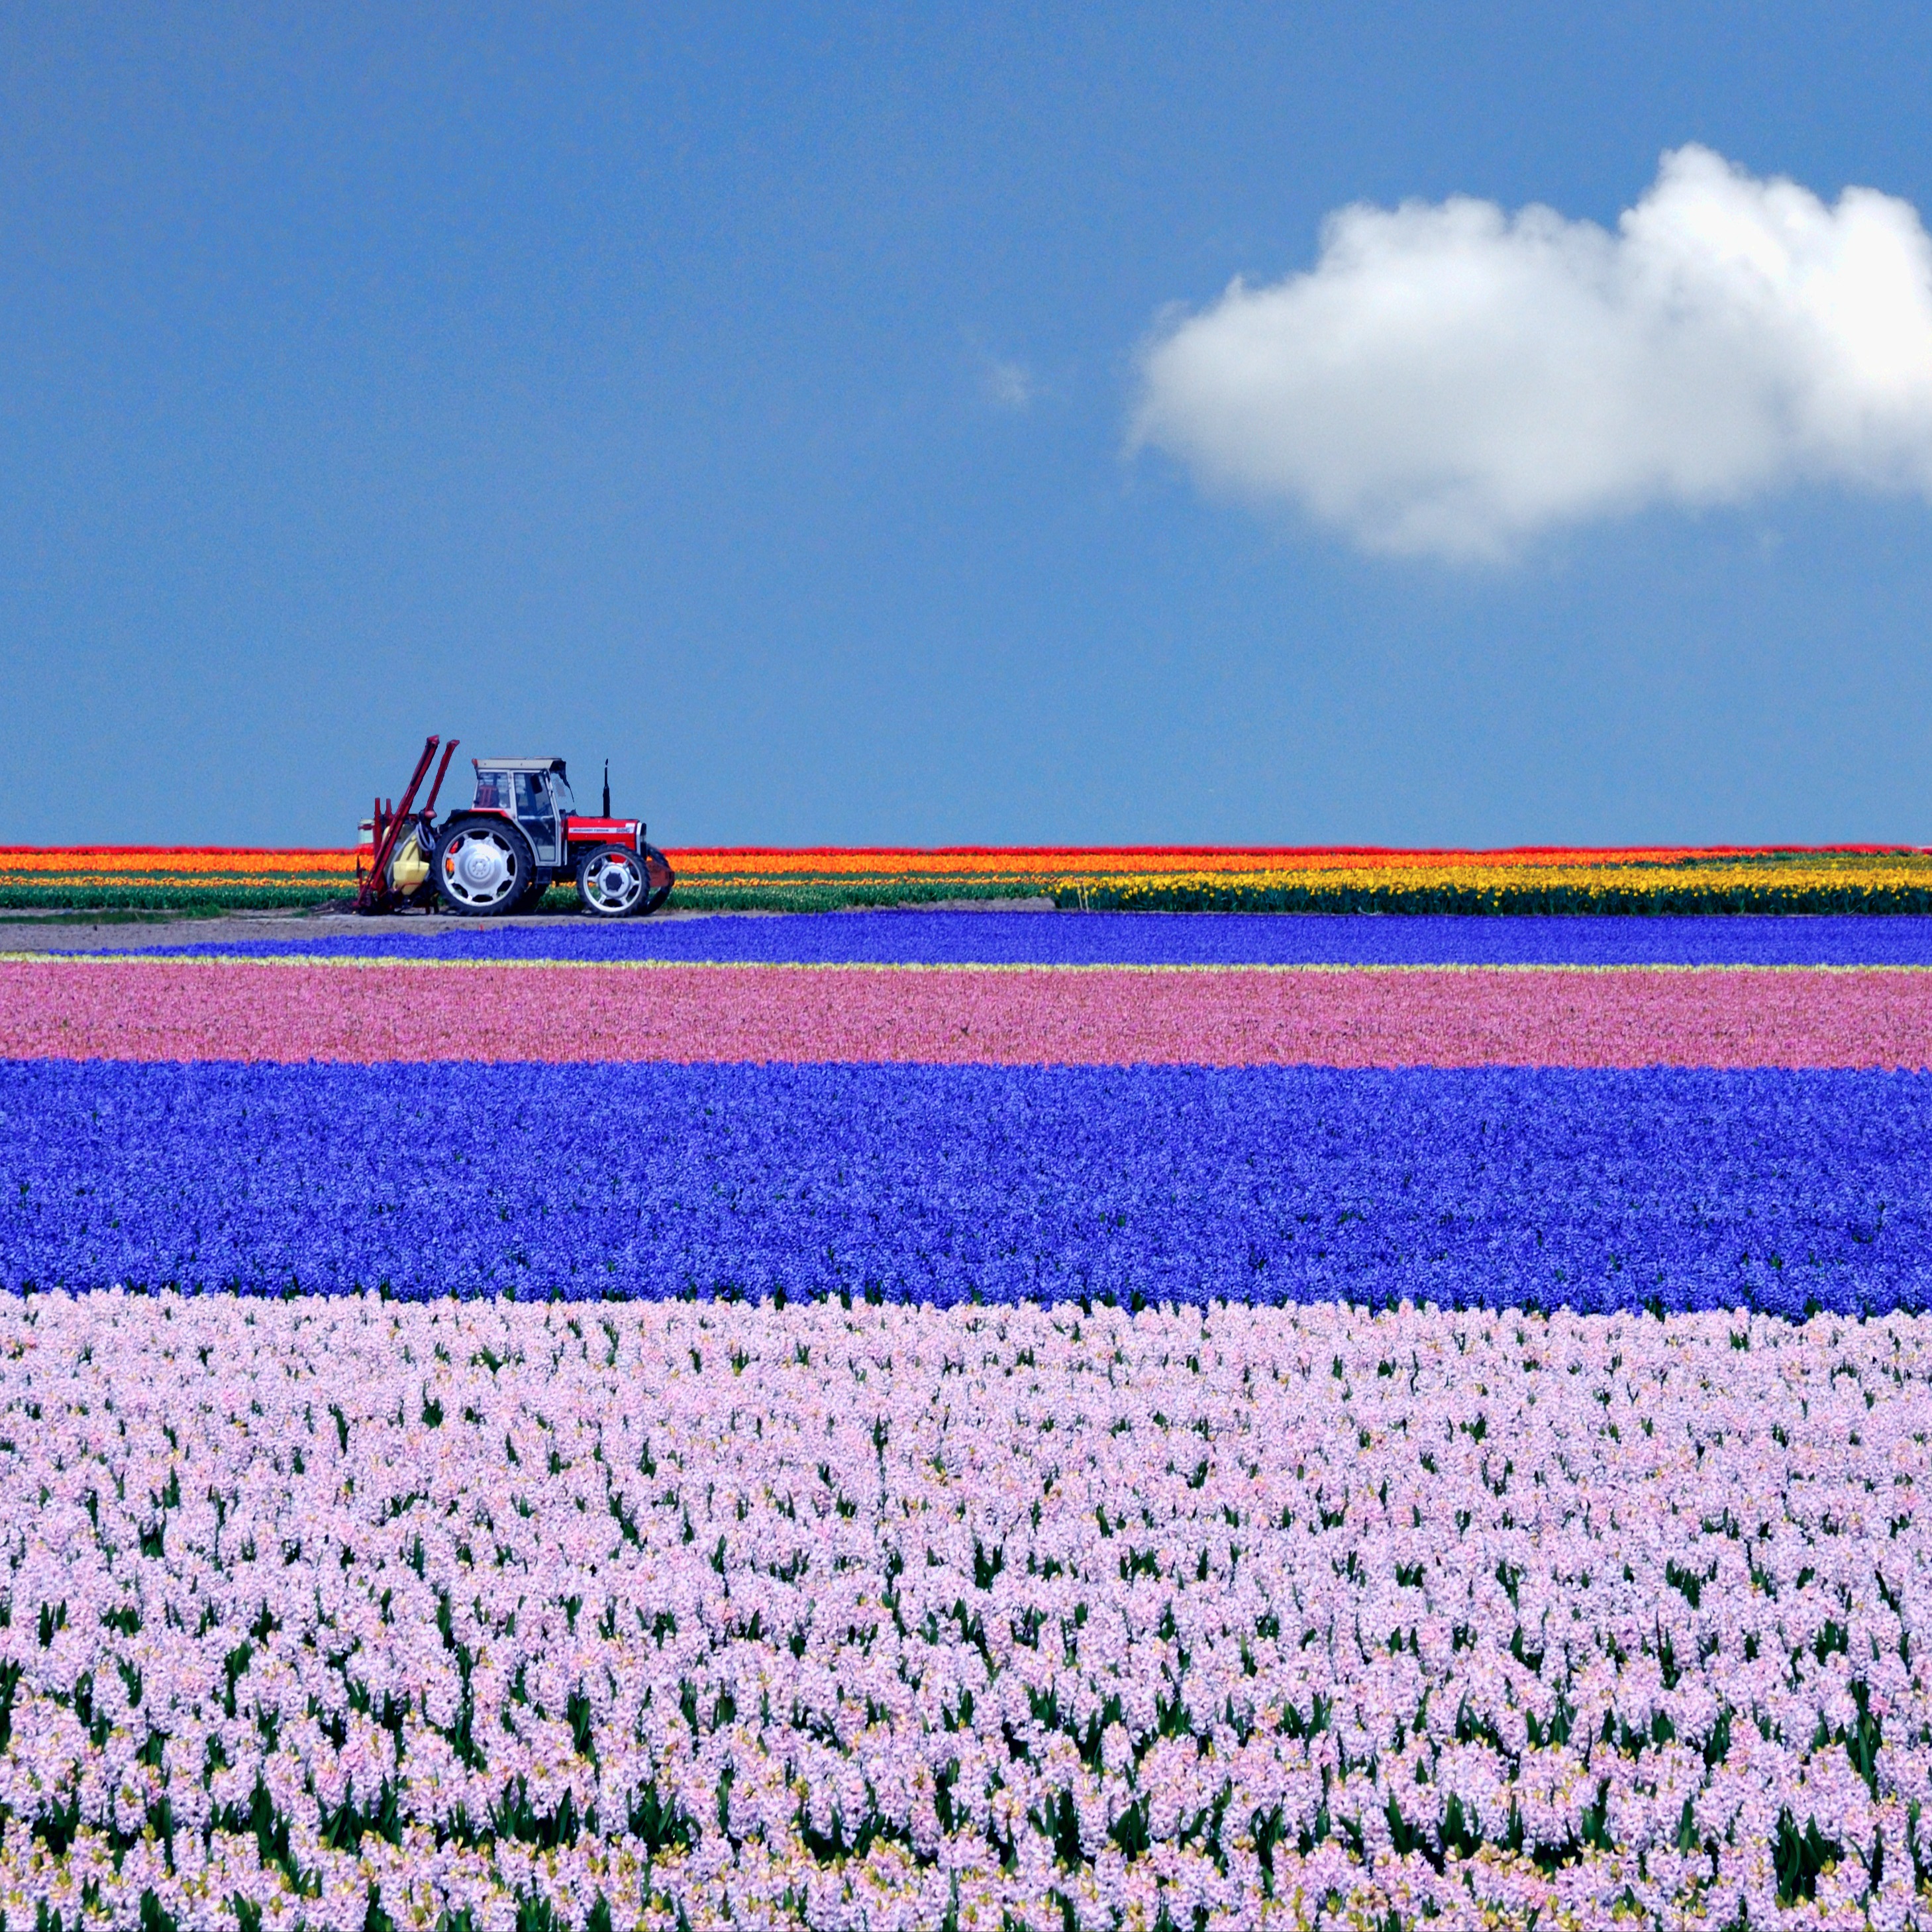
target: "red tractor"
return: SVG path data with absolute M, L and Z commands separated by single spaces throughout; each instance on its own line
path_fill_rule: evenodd
M 583 910 L 602 918 L 654 912 L 669 896 L 675 877 L 662 853 L 646 842 L 644 822 L 610 816 L 607 764 L 602 814 L 578 814 L 561 758 L 473 760 L 476 782 L 473 800 L 436 826 L 434 808 L 458 742 L 450 741 L 423 807 L 412 812 L 413 801 L 440 741 L 430 737 L 398 811 L 380 801 L 364 832 L 371 854 L 366 872 L 358 860 L 358 911 L 382 913 L 411 904 L 469 916 L 494 916 L 530 910 L 560 876 L 573 876 Z

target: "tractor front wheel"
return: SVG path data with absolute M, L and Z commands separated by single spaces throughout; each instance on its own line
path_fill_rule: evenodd
M 650 892 L 642 910 L 647 914 L 656 911 L 666 902 L 675 883 L 675 874 L 664 856 L 656 848 L 646 843 L 642 847 L 642 856 Z
M 580 860 L 576 874 L 578 893 L 584 910 L 596 916 L 613 918 L 629 916 L 642 908 L 650 890 L 644 862 L 634 850 L 610 843 L 594 848 Z
M 535 882 L 535 856 L 527 837 L 512 820 L 491 818 L 458 821 L 446 828 L 436 843 L 431 878 L 450 912 L 468 916 L 499 916 L 516 910 Z

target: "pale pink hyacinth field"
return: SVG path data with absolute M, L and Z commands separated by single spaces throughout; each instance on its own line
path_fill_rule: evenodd
M 456 968 L 347 961 L 0 960 L 0 1056 L 21 1059 L 382 1062 L 826 1062 L 1093 1065 L 1490 1066 L 1918 1068 L 1932 1066 L 1932 973 L 1921 969 L 1453 968 L 1367 970 L 772 965 L 479 964 Z
M 0 1892 L 7 1926 L 136 1923 L 144 1891 L 182 1926 L 508 1927 L 1138 1928 L 1904 1926 L 1926 1921 L 1932 1536 L 1917 1500 L 1932 1471 L 1932 1322 L 1905 1317 L 1794 1326 L 1742 1314 L 1618 1318 L 1217 1307 L 1207 1314 L 730 1305 L 298 1303 L 106 1295 L 0 1302 L 0 1493 L 11 1596 L 0 1658 L 7 1696 Z

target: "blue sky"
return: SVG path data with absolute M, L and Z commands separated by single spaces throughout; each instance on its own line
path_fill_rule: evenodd
M 1150 351 L 1241 276 L 1263 287 L 1316 268 L 1336 210 L 1463 195 L 1614 226 L 1687 142 L 1832 201 L 1855 184 L 1932 212 L 1932 16 L 1886 8 L 1355 6 L 529 9 L 14 9 L 0 35 L 0 673 L 9 773 L 0 841 L 345 843 L 373 791 L 398 790 L 424 732 L 456 733 L 469 753 L 563 753 L 585 778 L 608 754 L 618 806 L 646 813 L 660 842 L 1932 841 L 1932 518 L 1919 480 L 1869 482 L 1856 453 L 1701 502 L 1659 493 L 1518 530 L 1480 555 L 1397 550 L 1305 496 L 1226 489 L 1180 431 L 1133 446 Z

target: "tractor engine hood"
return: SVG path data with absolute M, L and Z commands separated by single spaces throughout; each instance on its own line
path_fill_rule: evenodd
M 641 840 L 645 826 L 641 820 L 572 814 L 565 820 L 568 840 L 637 844 Z

